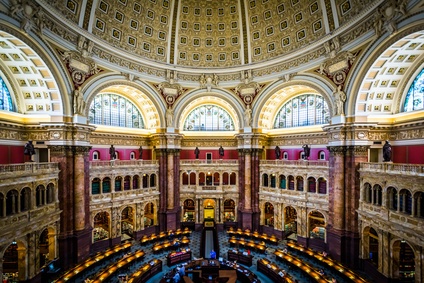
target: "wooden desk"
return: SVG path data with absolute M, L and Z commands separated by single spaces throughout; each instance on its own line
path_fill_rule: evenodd
M 229 261 L 233 261 L 235 260 L 239 263 L 249 266 L 252 266 L 252 262 L 253 256 L 251 255 L 244 255 L 242 252 L 238 251 L 228 250 L 227 254 L 227 258 Z
M 247 241 L 243 239 L 237 239 L 233 237 L 229 239 L 229 242 L 230 246 L 242 246 L 242 247 L 251 249 L 264 253 L 267 247 L 264 244 L 260 243 L 256 243 L 252 240 L 249 240 Z
M 272 282 L 281 283 L 285 283 L 289 281 L 285 280 L 289 277 L 287 273 L 281 269 L 275 264 L 271 262 L 266 259 L 259 259 L 257 262 L 257 270 L 263 273 L 268 277 L 274 281 Z
M 191 260 L 192 254 L 191 250 L 187 250 L 179 252 L 175 252 L 168 254 L 167 259 L 167 266 L 171 266 L 179 263 Z
M 324 264 L 329 268 L 336 271 L 346 279 L 352 281 L 356 283 L 366 283 L 367 281 L 356 274 L 340 263 L 335 261 L 328 257 L 323 255 L 316 252 L 311 249 L 303 247 L 292 242 L 288 242 L 287 245 L 288 249 L 291 250 L 297 251 Z
M 312 267 L 309 264 L 305 263 L 301 260 L 281 250 L 277 250 L 273 253 L 276 255 L 277 259 L 279 259 L 300 270 L 316 282 L 319 283 L 327 283 L 328 281 Z
M 162 261 L 160 260 L 155 259 L 150 262 L 143 265 L 134 273 L 129 277 L 128 282 L 129 283 L 140 283 L 145 282 L 150 278 L 156 274 L 162 271 Z

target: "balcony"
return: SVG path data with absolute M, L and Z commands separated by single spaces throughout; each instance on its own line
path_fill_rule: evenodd
M 392 163 L 367 163 L 360 163 L 360 172 L 384 173 L 393 175 L 394 174 L 413 176 L 424 176 L 424 165 L 418 164 L 412 164 Z

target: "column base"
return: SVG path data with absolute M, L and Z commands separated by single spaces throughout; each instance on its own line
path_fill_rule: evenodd
M 239 219 L 238 224 L 239 222 L 239 228 L 244 229 L 242 230 L 248 229 L 252 230 L 253 211 L 240 211 Z

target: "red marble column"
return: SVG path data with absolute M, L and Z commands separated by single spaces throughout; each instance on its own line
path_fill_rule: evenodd
M 333 146 L 328 148 L 330 152 L 329 165 L 329 182 L 328 186 L 329 202 L 329 218 L 327 228 L 327 247 L 330 255 L 337 260 L 347 264 L 355 268 L 358 264 L 359 250 L 358 217 L 356 213 L 359 203 L 360 187 L 360 183 L 357 177 L 358 173 L 359 163 L 367 161 L 367 147 L 361 146 Z
M 252 168 L 251 149 L 242 149 L 244 150 L 239 150 L 240 174 L 243 178 L 239 184 L 240 192 L 239 198 L 242 203 L 240 203 L 240 213 L 241 218 L 238 223 L 241 224 L 241 229 L 252 229 L 252 211 L 253 213 L 252 206 L 252 185 L 251 181 L 252 175 Z
M 59 201 L 62 212 L 60 226 L 60 232 L 58 237 L 59 247 L 59 255 L 61 262 L 62 268 L 66 269 L 72 265 L 88 257 L 90 251 L 91 243 L 90 211 L 89 208 L 89 167 L 88 154 L 91 147 L 85 146 L 49 146 L 50 152 L 51 162 L 58 162 L 60 171 L 58 184 L 59 188 Z

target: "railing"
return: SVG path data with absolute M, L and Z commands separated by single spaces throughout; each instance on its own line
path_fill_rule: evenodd
M 156 160 L 110 160 L 108 161 L 91 161 L 90 163 L 90 167 L 93 168 L 103 167 L 120 166 L 131 166 L 138 167 L 144 165 L 158 165 L 160 161 Z
M 215 186 L 202 186 L 202 190 L 217 190 L 217 187 Z
M 197 159 L 181 159 L 180 162 L 181 165 L 236 165 L 238 164 L 238 160 L 236 159 L 221 159 L 217 160 Z
M 363 162 L 365 163 L 360 163 L 360 171 L 368 171 L 386 173 L 392 173 L 390 174 L 396 173 L 406 175 L 424 175 L 424 165 L 416 164 L 389 163 L 371 163 Z
M 47 162 L 43 163 L 33 162 L 27 162 L 29 163 L 18 164 L 14 164 L 0 165 L 0 173 L 22 172 L 36 172 L 42 170 L 59 170 L 58 163 L 53 163 Z
M 329 162 L 328 161 L 314 160 L 308 161 L 310 160 L 283 160 L 279 159 L 281 160 L 261 160 L 260 163 L 262 165 L 270 165 L 287 166 L 298 167 L 307 166 L 320 167 L 324 167 L 328 168 L 329 164 Z

